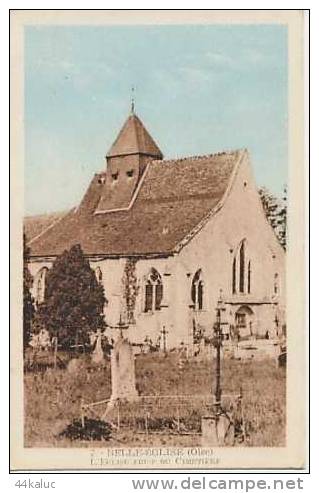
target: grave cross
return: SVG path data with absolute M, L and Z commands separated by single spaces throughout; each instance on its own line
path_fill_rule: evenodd
M 166 352 L 166 336 L 168 333 L 169 332 L 165 329 L 165 325 L 163 325 L 163 327 L 160 333 L 162 335 L 163 341 L 163 350 L 165 354 Z
M 123 338 L 123 330 L 127 330 L 129 328 L 129 324 L 125 323 L 122 319 L 122 315 L 120 313 L 120 316 L 118 324 L 114 326 L 111 327 L 114 329 L 116 329 L 120 331 L 120 337 Z
M 221 409 L 221 397 L 222 393 L 221 384 L 221 357 L 222 335 L 222 313 L 225 309 L 224 302 L 222 296 L 222 290 L 220 290 L 220 295 L 219 299 L 217 303 L 216 314 L 216 322 L 214 327 L 215 337 L 215 345 L 217 353 L 216 356 L 216 375 L 215 398 L 215 411 L 218 413 Z

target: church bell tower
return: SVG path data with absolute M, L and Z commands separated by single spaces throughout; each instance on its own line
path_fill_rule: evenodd
M 132 101 L 132 109 L 131 113 L 125 122 L 112 146 L 106 156 L 107 163 L 103 197 L 101 198 L 98 209 L 105 211 L 124 208 L 128 207 L 135 191 L 148 163 L 153 160 L 163 159 L 163 155 L 155 142 L 144 126 L 142 122 L 135 113 L 134 108 L 134 104 Z

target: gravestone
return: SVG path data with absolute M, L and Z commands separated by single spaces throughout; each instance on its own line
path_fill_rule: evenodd
M 227 416 L 222 414 L 218 415 L 212 415 L 202 416 L 201 423 L 201 447 L 209 447 L 224 446 L 225 444 L 226 438 L 230 428 L 230 421 Z
M 102 348 L 102 334 L 101 330 L 98 330 L 97 333 L 96 338 L 96 342 L 94 350 L 92 354 L 92 362 L 96 364 L 99 364 L 103 362 L 104 360 L 104 354 Z
M 138 396 L 135 380 L 135 363 L 133 349 L 128 339 L 124 338 L 121 333 L 111 353 L 111 374 L 112 388 L 111 403 L 119 399 L 130 402 L 135 401 Z

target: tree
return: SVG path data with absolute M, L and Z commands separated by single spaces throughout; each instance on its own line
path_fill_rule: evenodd
M 43 303 L 39 304 L 35 323 L 38 328 L 46 328 L 52 337 L 57 336 L 60 344 L 67 349 L 74 345 L 87 342 L 89 331 L 105 328 L 103 309 L 106 302 L 103 286 L 97 280 L 94 272 L 91 268 L 89 262 L 84 256 L 80 245 L 73 245 L 69 251 L 64 251 L 54 262 L 46 277 L 46 283 Z
M 27 246 L 26 237 L 24 233 L 23 238 L 23 346 L 25 350 L 28 345 L 30 340 L 32 327 L 32 323 L 34 316 L 34 301 L 30 290 L 32 286 L 33 280 L 30 272 L 28 268 L 28 261 L 30 253 L 30 248 Z
M 287 217 L 287 189 L 285 186 L 283 197 L 280 199 L 271 193 L 266 187 L 259 188 L 259 193 L 265 214 L 268 221 L 272 227 L 281 245 L 286 249 Z

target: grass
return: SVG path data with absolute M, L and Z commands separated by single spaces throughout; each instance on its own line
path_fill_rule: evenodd
M 88 356 L 82 356 L 80 367 L 76 373 L 71 373 L 64 369 L 51 369 L 25 373 L 25 447 L 75 447 L 92 446 L 93 443 L 74 442 L 57 436 L 75 419 L 79 419 L 81 398 L 88 403 L 108 398 L 111 392 L 111 380 L 110 363 L 106 362 L 104 366 L 98 367 L 91 364 Z M 224 393 L 238 393 L 241 386 L 243 390 L 244 417 L 249 426 L 250 438 L 246 446 L 283 446 L 285 442 L 285 425 L 286 421 L 285 400 L 285 369 L 277 368 L 273 360 L 257 361 L 245 361 L 225 360 L 222 364 L 222 388 Z M 208 362 L 191 361 L 185 365 L 183 369 L 179 369 L 177 357 L 170 355 L 166 357 L 155 353 L 143 355 L 136 358 L 136 384 L 140 395 L 191 395 L 210 394 L 213 384 L 213 371 L 212 364 Z M 110 442 L 94 442 L 94 446 L 116 446 L 120 444 L 128 446 L 157 446 L 161 445 L 182 446 L 200 446 L 200 436 L 154 435 L 137 434 L 133 429 L 122 427 Z M 197 427 L 204 409 L 202 403 L 195 397 L 193 403 L 184 409 L 184 418 L 194 421 L 193 430 Z M 160 416 L 168 418 L 174 414 L 173 401 L 165 400 L 160 408 L 152 409 L 154 419 Z M 142 417 L 141 411 L 133 404 L 123 408 L 121 419 L 123 424 L 128 416 L 137 423 Z

